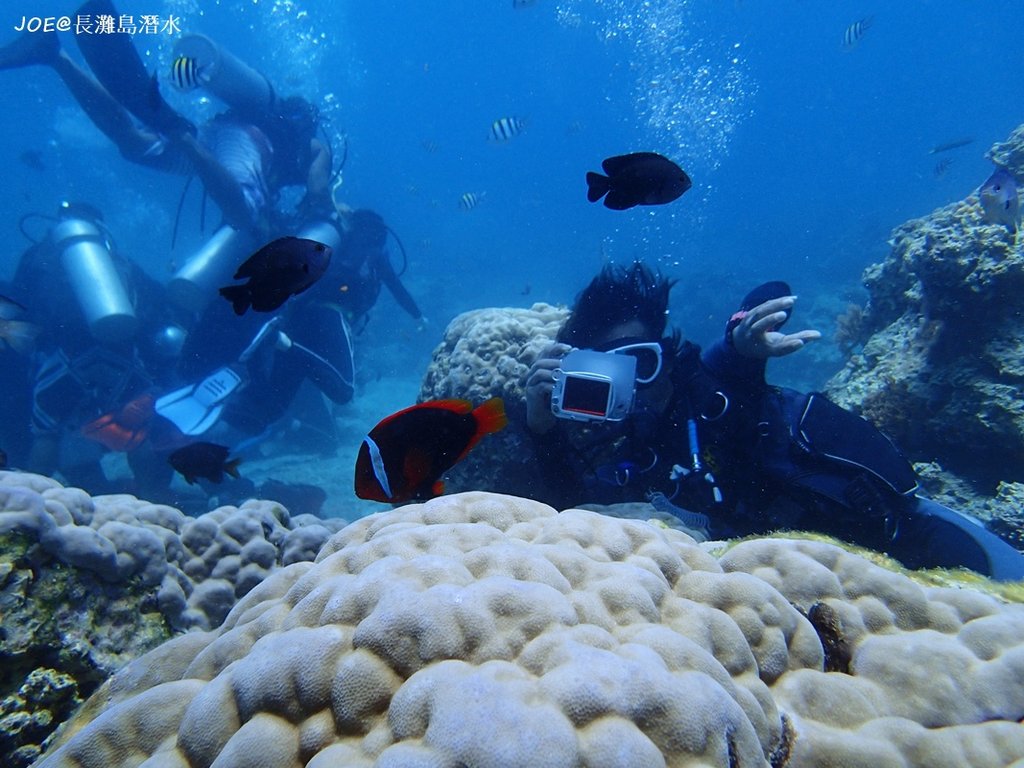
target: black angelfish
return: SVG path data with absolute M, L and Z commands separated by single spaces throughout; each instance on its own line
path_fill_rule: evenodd
M 279 309 L 289 297 L 303 293 L 320 279 L 326 271 L 331 257 L 331 247 L 317 241 L 293 237 L 282 237 L 264 246 L 241 265 L 234 275 L 234 280 L 248 278 L 248 282 L 242 285 L 225 286 L 218 292 L 230 301 L 236 314 L 243 315 L 251 305 L 254 311 L 267 312 Z
M 595 202 L 604 197 L 604 205 L 609 209 L 624 210 L 639 205 L 662 205 L 675 200 L 693 186 L 689 176 L 674 162 L 656 153 L 641 152 L 607 158 L 601 165 L 607 176 L 592 172 L 586 174 L 589 202 Z
M 167 459 L 174 469 L 182 475 L 188 484 L 194 484 L 198 478 L 204 478 L 219 484 L 223 479 L 225 473 L 237 479 L 239 475 L 237 468 L 241 459 L 227 460 L 230 449 L 224 446 L 208 442 L 196 442 L 174 451 Z

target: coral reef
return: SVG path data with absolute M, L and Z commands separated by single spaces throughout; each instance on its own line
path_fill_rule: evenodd
M 13 472 L 0 472 L 0 534 L 15 532 L 30 538 L 42 553 L 59 562 L 92 573 L 100 583 L 137 585 L 152 591 L 159 611 L 172 629 L 209 628 L 219 624 L 238 598 L 247 593 L 275 567 L 313 558 L 327 537 L 347 522 L 339 518 L 321 519 L 306 515 L 293 517 L 277 502 L 250 500 L 237 507 L 222 507 L 194 519 L 172 507 L 150 503 L 126 494 L 91 497 L 79 488 L 66 488 L 50 478 Z
M 863 277 L 871 299 L 859 325 L 872 335 L 825 389 L 836 402 L 864 415 L 897 441 L 913 460 L 936 462 L 968 483 L 975 494 L 993 498 L 1000 483 L 1024 483 L 1024 404 L 1020 398 L 1024 374 L 1024 254 L 1010 228 L 986 222 L 976 194 L 895 228 L 889 258 L 866 269 Z M 991 149 L 990 157 L 1024 180 L 1024 125 L 1005 142 Z
M 68 718 L 81 703 L 77 684 L 71 676 L 49 668 L 37 668 L 30 673 L 16 693 L 0 700 L 0 755 L 5 757 L 3 764 L 9 768 L 22 768 L 29 765 L 40 756 L 46 739 L 57 725 Z
M 537 473 L 528 460 L 533 455 L 525 425 L 525 382 L 528 371 L 542 351 L 551 344 L 568 315 L 568 310 L 537 302 L 530 309 L 494 308 L 471 311 L 458 316 L 449 324 L 425 374 L 419 396 L 420 401 L 450 398 L 466 398 L 476 405 L 494 396 L 503 398 L 509 419 L 508 427 L 483 441 L 446 475 L 446 488 L 449 492 L 483 488 L 498 492 L 520 493 L 532 483 Z M 523 462 L 507 461 L 510 456 L 525 457 Z
M 197 518 L 186 517 L 178 510 L 125 496 L 89 497 L 85 492 L 37 475 L 0 471 L 0 697 L 0 763 L 17 768 L 28 765 L 79 696 L 88 696 L 119 667 L 170 638 L 173 629 L 215 627 L 239 599 L 279 566 L 313 558 L 325 540 L 346 521 L 291 516 L 277 503 L 248 501 L 240 507 L 224 507 Z M 41 687 L 38 680 L 66 679 L 71 683 Z
M 130 663 L 98 691 L 37 768 L 106 768 L 111 765 L 386 766 L 816 766 L 1004 766 L 1024 758 L 1024 687 L 1024 609 L 968 589 L 926 588 L 829 543 L 783 539 L 744 541 L 716 558 L 685 534 L 639 521 L 620 520 L 576 509 L 562 513 L 527 499 L 468 492 L 363 518 L 329 538 L 314 563 L 299 562 L 276 570 L 238 602 L 218 630 L 186 633 Z

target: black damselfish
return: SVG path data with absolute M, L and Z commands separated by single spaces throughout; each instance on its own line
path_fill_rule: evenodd
M 623 210 L 639 205 L 662 205 L 676 200 L 692 186 L 689 176 L 674 162 L 656 153 L 640 152 L 611 157 L 603 161 L 602 166 L 607 176 L 592 172 L 586 174 L 589 202 L 595 202 L 604 197 L 604 205 L 610 209 Z
M 194 484 L 197 478 L 204 478 L 219 484 L 226 473 L 235 478 L 239 477 L 238 471 L 239 459 L 227 460 L 230 449 L 224 446 L 208 442 L 196 442 L 179 449 L 170 454 L 168 461 L 174 469 L 182 475 L 188 484 Z
M 251 306 L 254 311 L 266 312 L 278 309 L 290 297 L 304 292 L 320 279 L 326 271 L 331 257 L 331 248 L 321 242 L 297 237 L 283 237 L 269 243 L 254 254 L 241 265 L 234 275 L 234 280 L 248 278 L 248 282 L 242 285 L 225 286 L 218 292 L 230 301 L 236 314 L 241 315 Z

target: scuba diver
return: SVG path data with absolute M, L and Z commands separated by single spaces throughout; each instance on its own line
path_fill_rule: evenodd
M 66 481 L 87 488 L 92 493 L 153 490 L 166 487 L 171 474 L 149 440 L 155 393 L 165 386 L 159 372 L 171 370 L 184 336 L 159 284 L 117 250 L 99 211 L 83 203 L 61 204 L 56 217 L 36 215 L 49 223 L 48 231 L 22 254 L 14 278 L 4 291 L 26 307 L 27 316 L 40 331 L 32 357 L 23 363 L 23 383 L 30 393 L 29 398 L 5 397 L 6 428 L 21 428 L 26 434 L 24 455 L 12 456 L 12 462 L 48 476 L 58 471 Z M 128 488 L 108 480 L 99 461 L 107 451 L 125 451 L 135 480 Z
M 422 328 L 428 323 L 413 298 L 400 280 L 401 272 L 395 272 L 387 248 L 388 234 L 394 234 L 379 214 L 369 209 L 352 210 L 341 208 L 338 216 L 342 233 L 340 245 L 335 251 L 326 276 L 312 291 L 325 300 L 336 302 L 342 307 L 349 322 L 360 331 L 366 327 L 369 312 L 378 299 L 382 285 L 387 287 L 396 301 Z M 405 252 L 400 240 L 395 237 L 403 256 Z
M 349 402 L 354 394 L 354 360 L 350 329 L 339 306 L 303 294 L 288 302 L 269 320 L 266 314 L 251 312 L 236 318 L 229 303 L 221 300 L 210 305 L 183 345 L 177 373 L 182 380 L 198 382 L 172 391 L 155 400 L 156 413 L 173 423 L 184 436 L 216 440 L 233 446 L 236 455 L 244 448 L 254 447 L 281 430 L 305 380 L 336 405 Z M 316 433 L 307 441 L 323 450 L 334 449 L 334 422 L 321 399 L 307 398 L 306 407 L 317 411 L 303 421 Z
M 383 285 L 390 289 L 399 305 L 423 325 L 427 322 L 392 266 L 386 245 L 389 229 L 380 215 L 370 210 L 341 209 L 338 216 L 338 238 L 331 238 L 329 232 L 313 233 L 312 240 L 341 243 L 333 249 L 326 274 L 269 320 L 257 312 L 235 317 L 228 302 L 215 301 L 206 310 L 185 343 L 177 370 L 181 378 L 199 383 L 181 388 L 157 400 L 157 413 L 173 422 L 185 435 L 207 435 L 217 424 L 221 441 L 247 447 L 257 445 L 282 427 L 304 380 L 308 380 L 333 404 L 349 403 L 355 393 L 355 367 L 351 325 L 358 322 L 361 331 Z M 333 419 L 321 399 L 306 397 L 302 403 L 307 413 L 300 423 L 320 425 L 315 430 L 324 441 L 310 434 L 306 442 L 328 450 L 333 448 Z M 334 221 L 320 226 L 334 228 Z
M 62 48 L 56 33 L 26 33 L 0 49 L 0 70 L 39 65 L 52 67 L 88 116 L 129 161 L 162 171 L 199 177 L 224 216 L 223 226 L 176 272 L 167 289 L 172 302 L 198 315 L 245 257 L 273 236 L 284 233 L 313 238 L 318 234 L 338 238 L 335 228 L 324 221 L 334 214 L 330 191 L 333 160 L 328 142 L 322 140 L 317 109 L 302 97 L 279 98 L 268 80 L 202 35 L 186 35 L 176 41 L 171 81 L 184 91 L 203 87 L 229 107 L 199 129 L 167 104 L 127 34 L 81 34 L 74 36 L 90 70 L 82 69 Z M 89 0 L 76 11 L 80 18 L 119 17 L 110 0 Z M 282 189 L 295 186 L 306 189 L 294 211 L 278 211 Z
M 750 292 L 727 324 L 725 336 L 703 352 L 676 331 L 666 333 L 669 293 L 673 283 L 637 262 L 627 269 L 606 266 L 579 296 L 555 343 L 539 355 L 526 379 L 527 430 L 533 437 L 540 479 L 530 495 L 562 510 L 583 502 L 606 504 L 646 500 L 717 539 L 787 529 L 820 531 L 893 556 L 908 567 L 966 567 L 999 580 L 1024 580 L 1024 555 L 971 518 L 919 495 L 916 473 L 896 447 L 870 423 L 815 393 L 807 394 L 765 383 L 766 359 L 791 354 L 821 336 L 816 330 L 782 333 L 796 300 L 784 282 L 769 282 Z

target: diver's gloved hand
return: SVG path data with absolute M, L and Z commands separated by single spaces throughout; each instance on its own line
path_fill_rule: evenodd
M 731 341 L 737 352 L 746 357 L 761 359 L 784 356 L 792 353 L 803 347 L 805 343 L 820 339 L 821 333 L 815 330 L 805 330 L 790 334 L 784 334 L 778 330 L 786 321 L 797 297 L 793 296 L 784 296 L 761 303 L 748 311 L 733 316 L 740 321 L 731 328 Z
M 427 329 L 429 325 L 429 321 L 426 317 L 421 315 L 420 317 L 416 319 L 416 328 L 418 332 L 423 332 Z
M 540 435 L 548 431 L 554 426 L 556 419 L 551 410 L 551 395 L 554 385 L 554 371 L 560 368 L 562 360 L 572 349 L 571 345 L 556 343 L 543 350 L 528 372 L 526 382 L 525 396 L 527 412 L 527 424 L 530 430 Z

